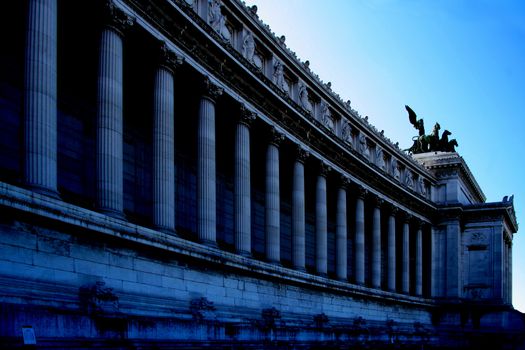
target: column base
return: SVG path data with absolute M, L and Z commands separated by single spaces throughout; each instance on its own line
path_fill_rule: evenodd
M 299 266 L 299 267 L 297 266 L 292 267 L 294 268 L 294 270 L 305 273 L 307 273 L 307 271 L 305 267 Z
M 344 277 L 337 277 L 337 280 L 341 282 L 348 282 L 348 278 Z
M 25 186 L 27 189 L 40 194 L 56 199 L 61 199 L 59 194 L 57 190 L 47 188 L 39 185 L 33 184 L 26 184 L 26 186 Z
M 272 265 L 282 267 L 282 265 L 280 261 L 271 260 L 267 260 L 268 263 Z
M 205 246 L 213 248 L 217 248 L 218 249 L 219 247 L 216 241 L 214 241 L 206 239 L 201 239 L 199 243 Z
M 154 226 L 154 229 L 163 233 L 176 237 L 178 237 L 177 233 L 176 232 L 174 229 L 160 226 Z
M 98 208 L 98 212 L 111 217 L 114 218 L 127 221 L 127 219 L 124 213 L 121 211 L 113 209 L 105 208 Z
M 248 258 L 252 258 L 252 253 L 248 251 L 239 251 L 235 253 L 237 254 L 244 257 Z
M 316 275 L 320 277 L 327 278 L 328 278 L 328 274 L 324 272 L 317 272 Z

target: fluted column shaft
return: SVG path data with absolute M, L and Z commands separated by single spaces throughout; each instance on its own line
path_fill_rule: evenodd
M 214 85 L 206 79 L 204 93 L 200 101 L 198 119 L 199 117 L 198 130 L 198 215 L 198 237 L 201 243 L 212 246 L 216 246 L 216 148 L 215 125 L 215 100 L 222 92 L 223 90 Z
M 326 195 L 327 187 L 326 180 L 327 170 L 325 166 L 321 165 L 320 171 L 317 177 L 316 192 L 316 270 L 319 275 L 327 275 L 327 204 Z
M 265 215 L 266 237 L 266 257 L 269 262 L 280 264 L 280 198 L 279 175 L 279 145 L 284 137 L 273 129 L 270 142 L 267 149 L 266 162 L 266 200 Z
M 409 245 L 409 218 L 406 218 L 403 226 L 402 245 L 402 277 L 401 275 L 402 292 L 408 294 L 410 290 L 409 270 L 410 266 Z
M 395 217 L 397 210 L 396 208 L 393 208 L 390 214 L 388 222 L 388 275 L 387 279 L 388 283 L 388 291 L 396 291 L 396 221 Z
M 250 132 L 249 127 L 251 123 L 255 118 L 255 114 L 243 108 L 237 124 L 236 131 L 235 158 L 235 200 L 234 204 L 235 214 L 235 244 L 237 253 L 247 256 L 251 255 L 251 197 L 250 164 Z
M 416 235 L 416 242 L 415 271 L 415 293 L 418 297 L 422 295 L 422 288 L 423 284 L 422 279 L 423 272 L 422 261 L 423 256 L 422 255 L 422 227 L 419 223 Z
M 366 190 L 360 189 L 356 202 L 355 227 L 355 282 L 358 284 L 364 285 L 365 281 L 365 219 L 364 198 L 366 194 Z
M 382 203 L 381 199 L 377 199 L 373 210 L 372 233 L 372 276 L 371 281 L 372 287 L 377 288 L 381 288 L 381 226 L 380 207 Z
M 296 160 L 294 164 L 293 177 L 292 204 L 292 226 L 293 244 L 292 248 L 293 252 L 293 265 L 295 269 L 303 271 L 305 270 L 305 198 L 304 175 L 304 162 L 308 154 L 307 152 L 299 148 L 297 152 Z
M 25 146 L 24 165 L 24 181 L 28 186 L 37 191 L 50 195 L 57 196 L 57 0 L 29 0 L 28 5 L 28 17 L 26 37 L 25 62 L 24 117 L 24 142 Z
M 162 49 L 163 55 L 161 64 L 156 73 L 154 85 L 154 125 L 153 129 L 154 172 L 153 177 L 154 181 L 153 188 L 153 214 L 154 224 L 158 229 L 172 233 L 174 233 L 176 220 L 175 213 L 175 152 L 174 105 L 174 80 L 173 73 L 176 63 L 173 59 L 174 57 L 164 46 Z
M 337 198 L 336 221 L 336 275 L 339 280 L 347 280 L 347 217 L 346 188 L 348 181 L 344 178 L 338 190 Z
M 127 17 L 113 7 L 109 24 L 102 30 L 100 47 L 98 87 L 97 148 L 97 205 L 100 210 L 114 216 L 123 216 L 123 44 L 122 39 L 123 31 Z

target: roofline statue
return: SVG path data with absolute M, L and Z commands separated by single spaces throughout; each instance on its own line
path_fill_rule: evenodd
M 408 113 L 410 122 L 418 132 L 418 135 L 413 137 L 413 145 L 409 148 L 404 150 L 410 154 L 414 154 L 439 151 L 444 152 L 455 152 L 455 147 L 459 145 L 455 139 L 448 140 L 448 136 L 452 133 L 445 129 L 440 139 L 439 135 L 439 131 L 441 128 L 440 124 L 436 122 L 433 129 L 432 134 L 426 135 L 425 132 L 424 123 L 423 119 L 418 119 L 416 114 L 408 105 L 404 105 Z

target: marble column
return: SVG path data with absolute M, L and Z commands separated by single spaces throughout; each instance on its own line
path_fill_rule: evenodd
M 364 202 L 367 190 L 361 187 L 358 190 L 358 194 L 356 202 L 355 225 L 355 281 L 357 284 L 364 285 L 365 283 L 365 213 Z
M 211 82 L 209 78 L 205 78 L 203 86 L 203 94 L 200 101 L 198 116 L 198 171 L 197 175 L 198 215 L 198 238 L 202 244 L 212 246 L 216 246 L 216 174 L 215 119 L 215 102 L 218 97 L 222 95 L 223 89 Z
M 409 276 L 410 264 L 409 241 L 409 222 L 412 216 L 406 214 L 403 226 L 402 245 L 402 271 L 401 282 L 402 292 L 408 294 L 410 291 L 410 281 Z
M 347 195 L 346 190 L 349 184 L 349 179 L 342 175 L 341 178 L 337 195 L 336 224 L 336 275 L 338 280 L 347 281 L 347 206 L 346 199 Z
M 293 172 L 292 208 L 292 232 L 293 240 L 292 244 L 293 258 L 293 264 L 294 268 L 301 271 L 305 271 L 305 197 L 304 174 L 304 162 L 310 154 L 300 146 L 298 146 Z
M 381 207 L 383 200 L 379 198 L 375 198 L 373 211 L 372 230 L 372 269 L 371 287 L 375 288 L 381 288 L 381 213 Z
M 280 144 L 284 139 L 284 135 L 272 128 L 269 142 L 267 150 L 266 165 L 266 199 L 265 216 L 266 238 L 266 258 L 270 263 L 280 264 L 280 198 L 279 175 L 279 148 Z
M 389 291 L 396 291 L 396 215 L 398 211 L 397 207 L 392 207 L 389 218 L 388 223 L 388 254 L 387 259 L 388 267 L 388 275 L 387 279 L 388 283 L 387 287 Z
M 58 198 L 57 185 L 57 0 L 29 0 L 28 5 L 25 57 L 24 114 L 24 144 L 25 148 L 24 161 L 24 183 L 34 191 L 53 196 Z
M 235 242 L 236 252 L 241 255 L 247 256 L 251 256 L 251 203 L 250 158 L 250 126 L 256 118 L 256 114 L 242 106 L 236 128 L 235 161 L 235 195 L 234 199 L 235 221 Z
M 327 224 L 327 183 L 326 178 L 330 169 L 327 165 L 321 162 L 317 178 L 316 189 L 316 264 L 316 271 L 319 275 L 326 276 L 327 274 Z
M 123 43 L 122 39 L 124 32 L 133 22 L 131 18 L 110 3 L 107 10 L 106 26 L 102 29 L 99 56 L 98 96 L 97 111 L 97 152 L 96 156 L 97 192 L 97 206 L 100 211 L 113 216 L 123 218 L 123 98 Z
M 153 223 L 156 228 L 162 231 L 175 234 L 175 150 L 174 109 L 174 71 L 182 62 L 182 58 L 176 55 L 163 43 L 160 48 L 159 66 L 155 75 L 154 86 L 153 111 Z
M 422 276 L 423 271 L 422 262 L 422 222 L 418 222 L 416 236 L 416 240 L 415 245 L 416 243 L 415 270 L 415 293 L 418 297 L 422 295 L 422 285 L 423 287 Z

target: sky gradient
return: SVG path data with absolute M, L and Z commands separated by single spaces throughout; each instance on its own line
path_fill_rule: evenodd
M 525 147 L 525 1 L 512 0 L 246 0 L 246 6 L 257 5 L 259 18 L 278 36 L 285 35 L 287 45 L 303 61 L 309 60 L 311 69 L 325 82 L 331 82 L 333 90 L 344 100 L 351 100 L 354 108 L 379 130 L 384 130 L 386 136 L 405 149 L 412 145 L 412 137 L 418 133 L 408 121 L 405 104 L 409 105 L 423 121 L 428 135 L 437 121 L 441 124 L 441 131 L 448 129 L 460 145 L 455 149 L 464 158 L 486 196 L 488 202 L 501 201 L 503 197 L 513 195 L 518 222 L 522 224 L 525 207 L 524 155 Z M 513 305 L 517 309 L 525 313 L 525 233 L 518 232 L 513 239 Z

